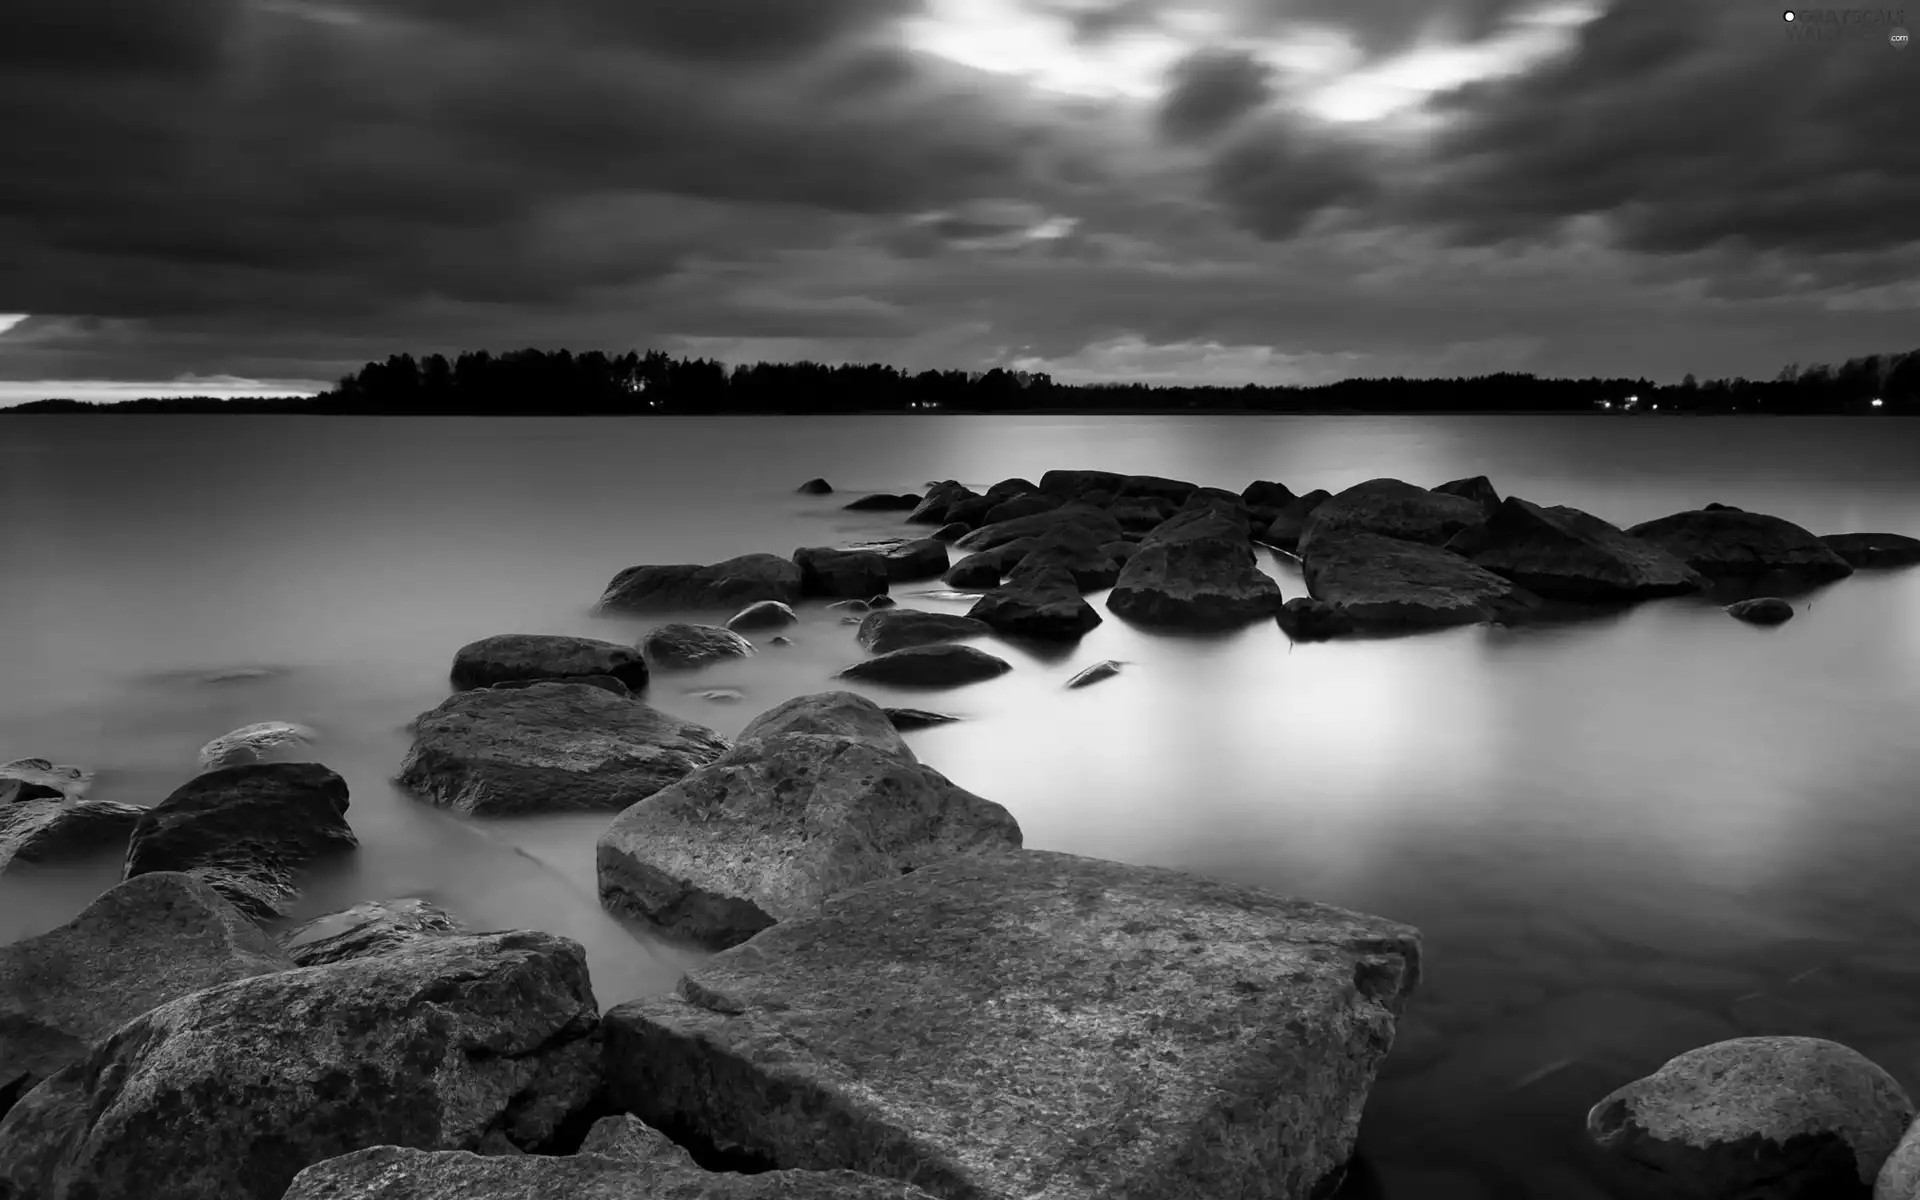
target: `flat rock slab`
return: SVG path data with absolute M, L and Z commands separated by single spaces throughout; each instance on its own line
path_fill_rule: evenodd
M 297 723 L 276 720 L 249 724 L 210 740 L 199 750 L 198 763 L 202 771 L 258 762 L 311 761 L 317 736 L 313 730 Z
M 58 798 L 44 798 L 0 803 L 0 872 L 15 863 L 53 864 L 76 861 L 112 853 L 124 853 L 134 827 L 145 810 L 137 806 L 110 801 L 90 800 L 68 801 Z
M 987 635 L 993 631 L 989 625 L 972 617 L 901 607 L 873 611 L 861 621 L 856 637 L 859 644 L 876 653 L 883 654 L 913 646 L 930 645 Z
M 1116 615 L 1144 625 L 1198 631 L 1230 629 L 1276 614 L 1282 602 L 1279 584 L 1259 569 L 1253 546 L 1244 527 L 1210 508 L 1200 507 L 1173 516 L 1148 535 L 1122 569 L 1105 605 Z
M 1446 548 L 1540 596 L 1580 603 L 1617 603 L 1692 593 L 1708 586 L 1704 576 L 1660 547 L 1630 536 L 1601 519 L 1565 505 L 1546 508 L 1510 496 L 1496 506 L 1483 524 L 1465 529 L 1448 541 Z
M 607 907 L 649 921 L 672 936 L 718 949 L 737 944 L 774 923 L 815 914 L 828 896 L 877 880 L 894 878 L 955 855 L 1020 848 L 1020 828 L 1007 809 L 959 787 L 918 761 L 880 707 L 850 692 L 831 692 L 795 698 L 754 719 L 722 758 L 621 813 L 597 842 L 599 893 Z
M 104 892 L 73 920 L 45 934 L 0 947 L 0 1115 L 41 1080 L 82 1057 L 92 1042 L 146 1011 L 179 996 L 230 981 L 292 968 L 294 964 L 261 928 L 204 883 L 179 873 L 157 872 L 136 877 Z
M 652 667 L 663 670 L 693 670 L 731 659 L 751 656 L 755 651 L 754 644 L 738 633 L 724 627 L 683 623 L 672 623 L 653 628 L 641 639 L 640 652 Z
M 278 1200 L 302 1168 L 370 1145 L 391 1144 L 422 1149 L 546 1149 L 567 1119 L 586 1107 L 597 1087 L 597 1010 L 580 945 L 548 934 L 516 932 L 436 939 L 400 953 L 264 975 L 192 993 L 140 1015 L 24 1097 L 0 1124 L 0 1194 L 49 1200 Z
M 1539 609 L 1541 601 L 1509 581 L 1450 551 L 1438 547 L 1352 530 L 1321 534 L 1303 560 L 1303 575 L 1311 597 L 1334 607 L 1358 630 L 1390 631 L 1429 628 L 1505 620 Z
M 1419 933 L 1382 919 L 1170 871 L 1045 852 L 960 857 L 829 899 L 818 917 L 784 923 L 688 972 L 677 993 L 618 1005 L 606 1018 L 609 1099 L 659 1129 L 699 1129 L 712 1140 L 787 1168 L 841 1168 L 908 1181 L 950 1200 L 1270 1197 L 1303 1200 L 1340 1173 L 1350 1156 L 1367 1092 L 1419 970 Z
M 1394 478 L 1377 478 L 1353 486 L 1333 495 L 1317 506 L 1299 534 L 1298 547 L 1303 555 L 1311 553 L 1312 539 L 1324 533 L 1356 531 L 1371 533 L 1438 547 L 1463 530 L 1478 524 L 1488 515 L 1478 500 L 1422 488 Z
M 1845 533 L 1820 536 L 1819 540 L 1857 569 L 1888 569 L 1920 564 L 1920 540 L 1909 536 L 1889 533 Z
M 979 682 L 1007 673 L 1013 668 L 1007 661 L 970 646 L 944 643 L 933 645 L 910 647 L 880 655 L 842 670 L 837 677 L 910 687 L 947 687 Z
M 700 1169 L 685 1150 L 629 1115 L 598 1120 L 577 1154 L 562 1156 L 486 1156 L 460 1151 L 431 1152 L 391 1146 L 374 1147 L 309 1167 L 298 1176 L 282 1200 L 935 1200 L 927 1193 L 905 1184 L 844 1171 L 780 1171 L 755 1174 L 716 1173 Z
M 428 901 L 416 898 L 404 898 L 385 901 L 370 901 L 312 919 L 289 930 L 280 937 L 280 945 L 297 966 L 315 966 L 391 952 L 430 938 L 462 932 L 462 926 L 452 915 Z
M 579 683 L 545 683 L 507 691 L 486 690 L 457 693 L 415 721 L 415 738 L 395 782 L 437 804 L 470 815 L 508 815 L 544 812 L 618 810 L 650 795 L 719 757 L 729 743 L 712 729 L 666 715 L 642 703 Z
M 1625 533 L 1656 545 L 1706 575 L 1714 577 L 1754 577 L 1779 573 L 1810 584 L 1830 581 L 1853 574 L 1853 566 L 1821 540 L 1799 526 L 1777 517 L 1723 507 L 1683 512 L 1630 527 Z
M 151 871 L 179 871 L 203 880 L 252 918 L 265 919 L 282 916 L 299 894 L 295 877 L 311 863 L 356 849 L 359 843 L 345 816 L 350 801 L 343 777 L 317 762 L 247 764 L 203 772 L 139 816 L 129 840 L 124 877 L 129 879 Z
M 453 688 L 463 690 L 493 686 L 501 683 L 606 676 L 618 679 L 632 691 L 644 690 L 648 682 L 648 670 L 640 652 L 632 646 L 599 639 L 564 635 L 502 634 L 483 638 L 458 649 L 449 675 Z
M 1774 1200 L 1874 1200 L 1874 1182 L 1915 1116 L 1914 1103 L 1888 1073 L 1847 1046 L 1817 1038 L 1749 1037 L 1719 1042 L 1676 1056 L 1651 1075 L 1620 1088 L 1595 1105 L 1587 1117 L 1587 1134 L 1610 1159 L 1636 1177 L 1657 1182 L 1689 1195 Z
M 763 552 L 735 557 L 716 564 L 645 565 L 626 568 L 612 579 L 594 609 L 598 613 L 647 612 L 708 609 L 736 609 L 767 599 L 792 604 L 801 599 L 801 568 L 787 558 Z

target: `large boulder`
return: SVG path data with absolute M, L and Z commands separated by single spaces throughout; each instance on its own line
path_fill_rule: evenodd
M 615 576 L 594 608 L 597 613 L 642 613 L 681 610 L 734 609 L 763 600 L 776 600 L 791 604 L 802 598 L 800 567 L 789 559 L 766 553 L 755 553 L 732 558 L 716 564 L 644 565 L 627 568 Z
M 1726 508 L 1682 512 L 1633 526 L 1626 533 L 1654 544 L 1712 579 L 1755 580 L 1767 577 L 1784 577 L 1800 584 L 1818 584 L 1851 575 L 1855 568 L 1828 545 L 1804 529 L 1779 517 Z
M 1115 519 L 1103 509 L 1080 503 L 1069 503 L 1053 509 L 983 526 L 953 543 L 959 549 L 968 551 L 989 550 L 1023 538 L 1044 535 L 1064 526 L 1079 526 L 1096 535 L 1099 542 L 1106 542 L 1120 539 L 1123 532 Z
M 1731 616 L 1747 623 L 1763 625 L 1778 625 L 1794 617 L 1794 610 L 1790 601 L 1777 597 L 1757 597 L 1736 602 L 1725 607 L 1725 611 Z
M 429 901 L 417 898 L 365 902 L 303 922 L 280 935 L 280 946 L 298 967 L 315 966 L 393 952 L 425 939 L 463 932 L 461 924 L 449 913 Z
M 1241 500 L 1252 510 L 1278 510 L 1293 502 L 1297 497 L 1285 484 L 1275 481 L 1258 480 L 1245 487 L 1240 495 Z
M 1627 1176 L 1658 1183 L 1687 1196 L 1753 1198 L 1757 1200 L 1871 1200 L 1876 1178 L 1916 1115 L 1912 1100 L 1886 1071 L 1843 1044 L 1806 1037 L 1748 1037 L 1715 1043 L 1678 1055 L 1648 1076 L 1616 1090 L 1593 1107 L 1587 1118 L 1588 1136 Z
M 905 519 L 910 523 L 941 525 L 952 519 L 948 514 L 951 507 L 961 501 L 978 498 L 978 494 L 957 481 L 947 480 L 933 485 L 924 497 Z
M 1132 475 L 1124 477 L 1115 487 L 1100 489 L 1112 491 L 1115 504 L 1131 497 L 1151 497 L 1164 500 L 1176 506 L 1183 505 L 1199 486 L 1191 482 L 1150 475 Z
M 1043 474 L 1036 490 L 1073 499 L 1102 491 L 1114 496 L 1127 476 L 1116 472 L 1096 470 L 1049 470 Z
M 1342 608 L 1310 597 L 1290 597 L 1281 607 L 1277 615 L 1278 624 L 1293 641 L 1313 641 L 1336 637 L 1355 631 L 1354 622 Z
M 44 758 L 23 758 L 0 765 L 0 804 L 39 799 L 80 799 L 92 783 L 92 772 L 76 766 L 55 764 Z
M 1031 493 L 1042 490 L 1037 484 L 1023 477 L 1011 477 L 1001 480 L 990 486 L 986 491 L 986 496 L 1006 498 L 1026 493 Z
M 274 720 L 248 724 L 210 740 L 199 750 L 198 763 L 202 771 L 256 762 L 311 761 L 317 736 L 312 729 L 296 723 Z
M 543 683 L 516 690 L 459 692 L 415 721 L 413 743 L 395 782 L 437 804 L 465 814 L 489 816 L 625 808 L 716 759 L 728 747 L 725 739 L 710 729 L 666 715 L 642 703 L 578 683 Z
M 1078 591 L 1091 591 L 1112 587 L 1117 582 L 1125 560 L 1133 554 L 1132 544 L 1124 541 L 1101 541 L 1099 533 L 1079 525 L 1064 525 L 1034 538 L 1026 550 L 1010 563 L 1006 574 L 1015 575 L 1039 570 L 1058 569 L 1070 574 Z M 987 553 L 1006 553 L 1009 546 L 1023 545 L 1023 539 Z
M 1279 586 L 1260 570 L 1245 529 L 1227 517 L 1205 507 L 1172 517 L 1148 536 L 1122 569 L 1106 603 L 1109 610 L 1130 621 L 1146 625 L 1199 630 L 1227 629 L 1273 615 L 1282 603 Z
M 509 682 L 570 679 L 585 676 L 616 677 L 632 691 L 644 690 L 648 682 L 648 667 L 635 647 L 598 639 L 562 635 L 502 634 L 484 638 L 461 647 L 455 654 L 449 681 L 456 690 L 468 690 Z
M 947 545 L 941 541 L 930 537 L 906 542 L 886 552 L 885 557 L 888 582 L 893 583 L 915 582 L 940 576 L 950 566 Z
M 1298 1200 L 1330 1194 L 1351 1154 L 1366 1095 L 1420 970 L 1418 932 L 1381 919 L 1162 869 L 1027 851 L 955 858 L 827 899 L 817 916 L 782 923 L 690 970 L 675 993 L 621 1004 L 606 1016 L 609 1100 L 659 1128 L 690 1128 L 781 1168 L 844 1168 L 919 1183 L 940 1196 L 1081 1198 L 1262 1196 Z
M 492 1156 L 463 1151 L 426 1151 L 387 1145 L 364 1149 L 308 1167 L 297 1176 L 282 1200 L 936 1200 L 916 1187 L 846 1171 L 710 1172 L 699 1167 L 686 1150 L 630 1115 L 604 1117 L 593 1125 L 577 1154 Z
M 1102 621 L 1101 616 L 1082 597 L 1076 578 L 1064 567 L 1043 564 L 1030 567 L 1023 563 L 1003 585 L 979 599 L 967 615 L 1004 635 L 1034 639 L 1068 641 L 1078 639 Z
M 1196 488 L 1175 512 L 1174 516 L 1197 511 L 1211 511 L 1229 519 L 1242 528 L 1243 533 L 1250 537 L 1254 530 L 1252 509 L 1237 495 L 1224 489 L 1208 487 Z
M 1354 530 L 1345 530 L 1318 537 L 1303 562 L 1303 574 L 1310 596 L 1339 610 L 1358 630 L 1393 631 L 1512 620 L 1542 607 L 1540 599 L 1509 581 L 1446 549 Z
M 945 508 L 946 525 L 958 523 L 972 528 L 986 523 L 986 515 L 1007 500 L 1009 496 L 990 494 L 957 500 Z M 1053 498 L 1056 505 L 1063 502 L 1058 498 Z
M 1297 543 L 1301 556 L 1311 555 L 1313 539 L 1324 534 L 1353 531 L 1376 534 L 1411 542 L 1440 546 L 1463 530 L 1482 523 L 1487 513 L 1477 500 L 1426 489 L 1391 478 L 1376 478 L 1350 487 L 1321 503 L 1304 524 Z
M 1544 598 L 1584 603 L 1623 602 L 1696 592 L 1708 585 L 1705 577 L 1659 547 L 1628 535 L 1603 520 L 1568 506 L 1545 508 L 1511 495 L 1497 506 L 1483 524 L 1464 529 L 1447 542 L 1446 548 Z
M 797 697 L 755 719 L 723 758 L 620 814 L 597 842 L 599 894 L 608 908 L 646 920 L 673 936 L 717 949 L 732 946 L 781 921 L 816 914 L 827 897 L 860 884 L 897 877 L 956 854 L 1020 848 L 1021 830 L 1004 807 L 959 788 L 938 772 L 918 762 L 884 712 L 870 701 L 847 691 Z
M 886 556 L 878 552 L 824 547 L 803 547 L 795 551 L 793 557 L 801 570 L 803 596 L 861 598 L 888 592 L 889 572 Z
M 908 647 L 879 655 L 839 671 L 838 677 L 899 686 L 920 687 L 949 687 L 984 681 L 1012 670 L 1011 663 L 973 647 L 949 643 Z
M 155 871 L 178 871 L 202 880 L 250 916 L 261 920 L 281 916 L 299 895 L 295 879 L 310 864 L 357 848 L 358 841 L 345 816 L 349 803 L 348 787 L 341 775 L 315 762 L 245 764 L 201 773 L 139 816 L 128 842 L 125 879 Z
M 1320 488 L 1284 503 L 1259 537 L 1261 541 L 1290 552 L 1297 550 L 1300 538 L 1309 520 L 1320 505 L 1332 497 L 1330 493 Z
M 1502 501 L 1496 489 L 1484 474 L 1450 481 L 1438 485 L 1431 490 L 1437 493 L 1456 496 L 1472 500 L 1481 506 L 1484 511 L 1490 514 L 1500 507 Z
M 1820 536 L 1819 540 L 1856 569 L 1888 569 L 1920 564 L 1920 539 L 1892 533 L 1846 533 Z
M 909 647 L 956 641 L 991 633 L 991 627 L 979 620 L 966 616 L 898 607 L 870 613 L 862 620 L 856 635 L 858 643 L 878 655 Z
M 783 628 L 798 622 L 798 616 L 794 609 L 786 603 L 768 600 L 759 602 L 745 607 L 726 622 L 727 629 L 737 632 Z
M 649 630 L 639 643 L 639 653 L 653 668 L 663 670 L 692 670 L 730 659 L 751 656 L 755 651 L 753 644 L 741 635 L 723 627 L 685 623 L 668 623 Z
M 124 854 L 133 829 L 145 810 L 135 805 L 102 800 L 68 800 L 44 797 L 10 802 L 0 800 L 0 872 L 15 862 L 49 865 L 82 860 L 112 853 Z
M 128 880 L 101 894 L 69 923 L 39 936 L 0 947 L 0 1116 L 43 1079 L 80 1059 L 92 1043 L 140 1014 L 181 995 L 239 979 L 292 968 L 294 964 L 260 927 L 202 882 L 176 872 L 155 872 Z
M 501 1152 L 553 1148 L 565 1122 L 586 1108 L 598 1086 L 598 1010 L 580 945 L 543 933 L 516 932 L 429 940 L 395 953 L 250 978 L 185 995 L 134 1018 L 22 1099 L 0 1124 L 0 1193 L 46 1200 L 279 1200 L 302 1168 L 373 1144 Z
M 1909 1127 L 1899 1144 L 1885 1162 L 1876 1181 L 1872 1200 L 1920 1200 L 1920 1119 Z

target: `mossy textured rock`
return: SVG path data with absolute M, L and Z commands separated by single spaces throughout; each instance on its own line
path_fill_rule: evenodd
M 660 1129 L 689 1128 L 785 1168 L 847 1169 L 916 1183 L 939 1197 L 1206 1200 L 1238 1195 L 1307 1200 L 1348 1162 L 1368 1089 L 1419 971 L 1419 936 L 1412 928 L 1364 915 L 1170 871 L 1042 852 L 958 857 L 828 899 L 819 916 L 780 924 L 687 973 L 677 994 L 620 1004 L 606 1016 L 609 1099 Z

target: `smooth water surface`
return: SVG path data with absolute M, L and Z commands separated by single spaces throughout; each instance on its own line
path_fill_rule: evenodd
M 1270 622 L 1221 639 L 1148 635 L 1110 617 L 1071 651 L 1049 659 L 985 640 L 1018 668 L 1002 679 L 934 695 L 861 687 L 878 700 L 953 711 L 965 721 L 908 736 L 923 760 L 1017 814 L 1030 846 L 1189 869 L 1407 920 L 1426 932 L 1429 970 L 1371 1102 L 1352 1194 L 1426 1199 L 1604 1196 L 1580 1150 L 1580 1124 L 1594 1099 L 1684 1048 L 1747 1032 L 1834 1036 L 1872 1056 L 1920 1095 L 1920 895 L 1910 881 L 1920 845 L 1920 571 L 1861 574 L 1814 594 L 1784 627 L 1749 628 L 1701 600 L 1663 601 L 1588 625 L 1295 646 Z M 583 941 L 603 1004 L 670 987 L 694 953 L 663 945 L 603 913 L 595 900 L 592 845 L 606 814 L 475 823 L 432 810 L 389 784 L 407 746 L 404 723 L 443 698 L 453 650 L 493 632 L 576 633 L 632 641 L 657 619 L 595 619 L 587 610 L 617 569 L 900 535 L 899 515 L 840 512 L 852 495 L 1086 467 L 1173 476 L 1238 490 L 1256 477 L 1333 490 L 1382 474 L 1424 484 L 1485 472 L 1506 493 L 1581 507 L 1622 525 L 1716 500 L 1787 517 L 1815 531 L 1920 531 L 1920 422 L 1808 419 L 1172 417 L 466 420 L 155 416 L 0 420 L 0 759 L 33 755 L 95 768 L 94 797 L 152 804 L 190 776 L 201 743 L 242 723 L 284 718 L 321 731 L 320 758 L 348 779 L 360 853 L 311 881 L 299 916 L 386 896 L 432 897 L 476 928 L 537 927 Z M 657 675 L 648 702 L 731 735 L 784 698 L 840 686 L 831 674 L 862 656 L 850 627 L 815 603 L 787 646 L 689 676 Z M 57 926 L 117 876 L 111 863 L 0 876 L 0 942 Z M 1127 663 L 1120 677 L 1074 692 L 1063 680 L 1103 657 Z M 1287 596 L 1303 593 L 1296 567 L 1262 551 Z M 792 494 L 814 474 L 840 489 L 824 499 Z M 964 612 L 964 601 L 909 599 L 905 603 Z

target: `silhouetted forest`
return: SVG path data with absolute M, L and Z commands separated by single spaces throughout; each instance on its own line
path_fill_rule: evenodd
M 1358 378 L 1317 386 L 1186 387 L 1137 384 L 1063 385 L 1045 375 L 1003 370 L 908 372 L 880 364 L 830 366 L 811 362 L 728 366 L 713 360 L 675 358 L 661 352 L 610 354 L 526 349 L 496 355 L 486 351 L 417 359 L 407 353 L 367 364 L 326 393 L 306 398 L 164 398 L 100 404 L 54 399 L 19 405 L 9 412 L 223 412 L 381 415 L 616 416 L 934 411 L 986 413 L 1215 411 L 1334 413 L 1509 412 L 1603 412 L 1619 414 L 1920 413 L 1920 350 L 1854 359 L 1836 366 L 1790 364 L 1770 380 L 1736 379 L 1656 385 L 1645 379 L 1565 379 L 1506 373 L 1470 378 Z

